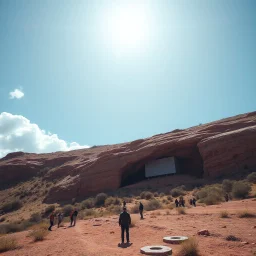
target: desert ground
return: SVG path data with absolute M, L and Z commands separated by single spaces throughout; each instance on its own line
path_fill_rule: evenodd
M 206 206 L 201 206 L 186 208 L 186 215 L 177 214 L 176 209 L 169 210 L 165 209 L 145 212 L 143 221 L 139 219 L 139 214 L 131 214 L 131 218 L 135 221 L 135 226 L 130 229 L 130 240 L 131 244 L 122 246 L 120 244 L 120 229 L 118 223 L 118 215 L 107 217 L 97 218 L 86 220 L 78 220 L 76 227 L 69 227 L 69 223 L 65 223 L 62 227 L 58 228 L 54 226 L 53 231 L 49 233 L 45 240 L 37 242 L 33 242 L 27 231 L 7 235 L 14 236 L 18 241 L 20 248 L 15 250 L 6 252 L 1 255 L 6 256 L 28 256 L 75 255 L 79 256 L 118 255 L 140 255 L 140 248 L 147 245 L 167 245 L 173 249 L 173 255 L 177 255 L 181 245 L 166 244 L 162 240 L 164 236 L 182 236 L 195 237 L 199 245 L 200 255 L 205 256 L 209 255 L 214 256 L 247 256 L 256 255 L 256 218 L 239 218 L 237 214 L 245 209 L 256 214 L 256 200 L 252 198 L 250 199 L 225 202 L 218 205 Z M 202 229 L 208 229 L 210 236 L 201 236 L 196 233 Z M 229 234 L 241 239 L 241 241 L 228 241 L 225 239 Z M 229 218 L 221 218 L 219 213 L 225 210 L 229 213 Z

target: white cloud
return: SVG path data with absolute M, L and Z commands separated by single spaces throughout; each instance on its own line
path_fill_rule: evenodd
M 13 115 L 9 113 L 3 112 L 0 115 L 0 158 L 11 152 L 18 151 L 33 153 L 47 153 L 59 151 L 66 151 L 90 147 L 85 145 L 84 146 L 80 145 L 76 142 L 67 143 L 65 140 L 59 139 L 57 134 L 48 133 L 45 131 L 40 129 L 37 124 L 33 124 L 26 118 L 20 115 Z
M 22 99 L 20 98 L 24 97 L 24 93 L 19 89 L 15 89 L 15 90 L 9 93 L 10 97 L 10 99 Z

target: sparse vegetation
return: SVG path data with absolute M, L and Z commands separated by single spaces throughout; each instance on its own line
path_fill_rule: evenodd
M 154 196 L 152 192 L 147 191 L 143 191 L 140 195 L 141 199 L 145 199 L 149 200 L 153 198 Z
M 228 218 L 229 216 L 227 211 L 225 210 L 220 212 L 220 217 L 223 218 Z
M 16 239 L 12 237 L 4 236 L 5 237 L 0 237 L 0 253 L 16 249 L 17 247 L 17 241 Z
M 177 207 L 179 208 L 176 208 L 177 213 L 180 214 L 185 215 L 186 213 L 186 212 L 185 208 L 181 207 Z
M 120 205 L 121 204 L 120 200 L 116 197 L 108 197 L 105 201 L 105 207 L 107 207 L 111 205 Z
M 225 238 L 227 241 L 241 241 L 241 239 L 236 237 L 232 235 L 230 235 Z
M 173 189 L 170 191 L 171 196 L 173 197 L 177 197 L 185 195 L 185 192 L 182 187 L 177 187 Z
M 55 205 L 50 205 L 46 207 L 44 212 L 44 216 L 47 217 L 49 217 L 47 216 L 55 210 Z
M 178 251 L 178 256 L 197 256 L 199 255 L 198 242 L 193 238 L 191 238 L 181 244 L 181 248 L 179 252 Z
M 161 203 L 157 200 L 155 199 L 153 199 L 149 201 L 145 206 L 145 210 L 150 211 L 154 210 L 159 209 L 162 207 Z
M 62 209 L 62 211 L 65 217 L 71 216 L 70 215 L 74 208 L 73 206 L 69 204 L 70 205 L 65 205 Z
M 224 181 L 223 179 L 222 185 L 223 191 L 227 192 L 225 193 L 230 193 L 232 190 L 234 181 L 229 180 L 225 179 Z
M 82 209 L 90 209 L 94 207 L 95 206 L 95 202 L 94 198 L 89 198 L 83 201 L 82 200 L 82 204 L 81 202 Z
M 171 202 L 173 201 L 173 200 L 172 196 L 168 195 L 170 196 L 167 196 L 167 200 Z
M 165 195 L 165 193 L 161 192 L 159 196 L 162 197 L 166 196 Z
M 199 203 L 204 203 L 207 205 L 212 205 L 217 204 L 223 201 L 224 199 L 224 195 L 223 190 L 221 185 L 217 184 L 213 185 L 206 186 L 200 190 L 196 193 L 196 198 L 199 199 L 200 199 Z
M 22 202 L 18 200 L 13 200 L 13 201 L 3 204 L 2 208 L 1 206 L 1 211 L 6 213 L 18 210 L 19 209 L 22 207 Z
M 49 232 L 46 230 L 42 228 L 40 228 L 38 229 L 32 230 L 30 234 L 30 235 L 33 239 L 34 242 L 39 241 L 40 241 L 44 240 L 47 235 Z
M 252 218 L 256 217 L 256 215 L 252 213 L 247 210 L 245 210 L 238 213 L 238 215 L 239 218 Z
M 42 218 L 40 214 L 41 213 L 33 213 L 30 217 L 29 221 L 31 222 L 38 223 L 42 220 Z
M 256 183 L 256 172 L 253 172 L 247 176 L 247 179 L 249 182 Z
M 114 214 L 119 214 L 123 211 L 122 210 L 121 206 L 117 205 L 111 205 L 107 207 L 107 211 Z
M 105 202 L 106 198 L 107 200 L 108 195 L 104 193 L 100 193 L 96 196 L 95 201 L 95 206 L 100 207 L 100 206 L 104 206 Z
M 6 234 L 10 233 L 19 232 L 24 230 L 33 225 L 34 224 L 28 221 L 29 220 L 25 220 L 21 222 L 5 223 L 0 225 L 0 234 Z
M 154 192 L 154 195 L 153 193 L 154 197 L 158 197 L 159 196 L 158 192 Z
M 237 181 L 233 184 L 232 193 L 233 197 L 236 198 L 243 199 L 241 198 L 246 198 L 249 194 L 250 190 L 251 192 L 251 187 L 247 182 L 241 181 Z
M 135 205 L 131 207 L 130 212 L 131 213 L 139 213 L 139 206 L 137 205 Z

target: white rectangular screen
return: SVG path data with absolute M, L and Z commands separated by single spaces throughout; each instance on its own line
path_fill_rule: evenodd
M 151 177 L 156 176 L 169 174 L 176 173 L 175 162 L 174 157 L 167 157 L 169 158 L 164 158 L 156 160 L 146 164 L 145 167 L 145 176 L 147 177 Z

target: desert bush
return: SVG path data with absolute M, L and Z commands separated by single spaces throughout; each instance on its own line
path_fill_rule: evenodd
M 153 193 L 154 197 L 158 197 L 159 196 L 158 192 L 155 192 Z
M 145 199 L 149 200 L 153 198 L 154 196 L 152 192 L 147 191 L 143 191 L 140 195 L 141 199 Z
M 7 219 L 5 217 L 1 217 L 0 219 L 0 223 L 5 221 Z
M 131 213 L 139 213 L 139 206 L 137 205 L 135 205 L 131 207 L 130 212 Z
M 32 223 L 27 220 L 23 221 L 19 223 L 17 222 L 2 224 L 0 226 L 0 234 L 6 234 L 10 233 L 19 232 L 24 230 L 33 225 L 33 223 Z
M 161 192 L 163 193 L 159 193 L 161 194 L 158 196 L 163 197 L 165 196 L 165 193 Z
M 30 217 L 29 221 L 31 222 L 38 223 L 42 220 L 41 214 L 39 213 L 33 213 Z
M 171 196 L 173 197 L 177 197 L 185 195 L 185 193 L 183 189 L 181 188 L 183 187 L 177 187 L 173 189 L 170 191 Z
M 197 256 L 199 255 L 198 242 L 193 238 L 191 238 L 181 244 L 181 247 L 179 253 L 178 251 L 178 256 Z
M 66 217 L 70 216 L 70 215 L 73 210 L 74 209 L 72 205 L 68 204 L 70 205 L 65 205 L 62 209 L 63 215 Z
M 123 197 L 125 198 L 121 199 L 127 203 L 132 203 L 133 199 L 130 197 Z
M 241 239 L 236 237 L 232 235 L 230 235 L 225 238 L 227 241 L 241 241 Z
M 30 233 L 30 235 L 33 239 L 34 242 L 39 241 L 45 240 L 44 239 L 47 235 L 49 233 L 48 230 L 42 229 L 44 228 L 40 228 L 38 229 L 32 230 Z
M 221 185 L 216 185 L 216 184 L 214 185 L 206 186 L 200 190 L 196 193 L 196 198 L 201 200 L 198 202 L 204 203 L 207 205 L 213 205 L 223 201 L 224 199 L 224 194 Z
M 247 179 L 249 182 L 256 183 L 256 172 L 253 172 L 247 176 Z
M 161 203 L 157 200 L 155 199 L 150 200 L 147 204 L 146 204 L 144 208 L 146 209 L 144 210 L 150 211 L 154 210 L 159 209 L 162 207 Z
M 168 195 L 170 196 L 167 196 L 167 200 L 171 202 L 173 201 L 173 200 L 172 196 Z
M 234 181 L 233 181 L 226 179 L 222 181 L 222 187 L 223 189 L 226 193 L 230 193 L 232 190 Z
M 162 198 L 162 203 L 166 204 L 167 202 L 168 204 L 168 200 L 164 198 L 163 200 Z
M 117 205 L 111 205 L 107 207 L 107 211 L 114 214 L 119 214 L 123 211 L 122 210 L 121 206 Z
M 225 211 L 221 211 L 220 213 L 220 217 L 223 218 L 228 218 L 229 217 L 228 212 L 224 210 Z
M 185 215 L 186 213 L 186 212 L 185 208 L 179 207 L 177 208 L 176 209 L 177 213 L 180 214 Z
M 256 215 L 252 213 L 247 210 L 245 210 L 238 213 L 238 215 L 239 218 L 252 218 L 256 217 Z
M 16 239 L 12 237 L 4 236 L 5 237 L 0 237 L 0 253 L 16 249 L 17 247 L 17 241 Z
M 50 205 L 46 207 L 44 211 L 44 216 L 47 217 L 49 217 L 47 216 L 55 210 L 55 205 Z
M 13 201 L 3 204 L 2 208 L 1 206 L 1 211 L 6 212 L 6 213 L 9 212 L 15 211 L 21 208 L 22 206 L 22 202 L 18 200 L 13 200 Z
M 85 216 L 92 216 L 96 214 L 96 211 L 92 209 L 87 209 L 83 211 Z
M 105 204 L 106 207 L 112 205 L 120 205 L 121 204 L 120 200 L 116 197 L 108 197 L 107 199 L 106 197 Z
M 95 202 L 94 198 L 89 198 L 83 201 L 82 200 L 82 204 L 81 202 L 82 209 L 90 209 L 94 207 L 95 206 Z
M 251 190 L 251 186 L 247 183 L 243 181 L 236 181 L 233 185 L 232 192 L 232 196 L 235 198 L 246 198 L 249 194 L 249 193 Z
M 100 207 L 100 206 L 104 206 L 105 202 L 106 198 L 107 200 L 108 195 L 104 193 L 100 193 L 96 196 L 95 201 L 95 206 Z

